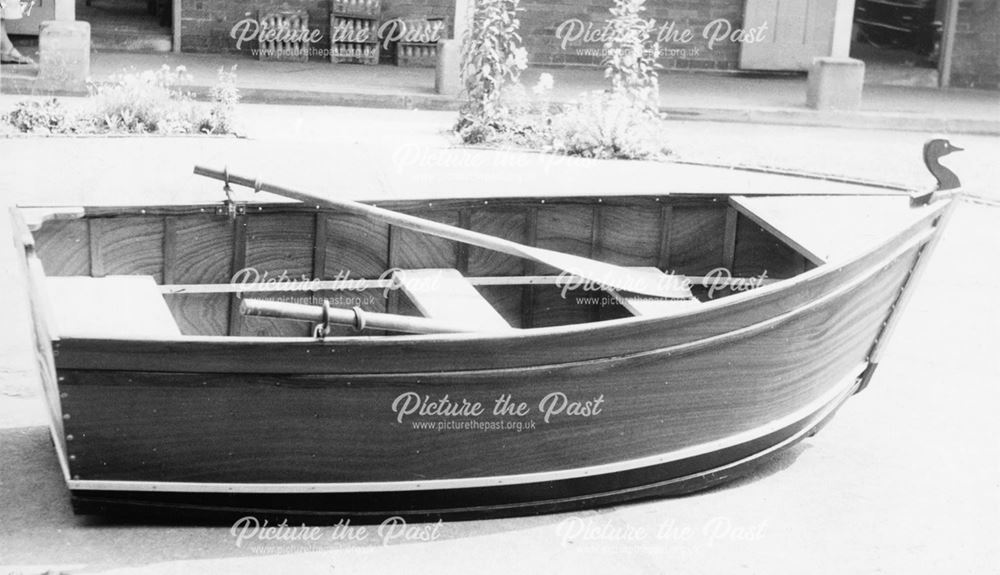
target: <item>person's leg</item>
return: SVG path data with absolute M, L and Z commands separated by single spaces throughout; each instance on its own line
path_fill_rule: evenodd
M 6 54 L 14 49 L 12 44 L 5 31 L 3 25 L 3 21 L 4 20 L 0 19 L 0 54 Z
M 0 19 L 0 63 L 27 64 L 32 64 L 35 62 L 32 59 L 21 54 L 13 45 L 6 33 Z

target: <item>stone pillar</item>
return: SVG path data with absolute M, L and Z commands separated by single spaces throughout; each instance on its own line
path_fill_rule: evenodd
M 86 89 L 86 82 L 90 74 L 90 24 L 83 21 L 46 21 L 41 24 L 39 36 L 39 74 L 36 86 L 39 90 L 52 91 L 81 91 Z
M 807 106 L 819 110 L 856 110 L 860 109 L 863 87 L 865 66 L 863 61 L 850 58 L 820 57 L 815 58 L 808 74 L 807 99 Z
M 474 7 L 475 0 L 455 0 L 455 6 L 452 39 L 442 40 L 438 42 L 435 84 L 435 89 L 438 94 L 453 96 L 457 96 L 461 90 L 462 85 L 461 72 L 462 42 L 465 36 Z
M 848 58 L 850 54 L 851 43 L 854 25 L 853 23 L 855 11 L 855 0 L 835 0 L 836 4 L 834 18 L 832 23 L 833 27 L 832 31 L 830 56 L 838 58 Z
M 457 96 L 461 89 L 461 41 L 456 39 L 439 40 L 437 47 L 437 58 L 435 82 L 435 89 L 438 94 L 453 96 Z

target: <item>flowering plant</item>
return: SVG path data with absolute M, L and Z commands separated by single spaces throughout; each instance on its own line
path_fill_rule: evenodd
M 614 0 L 615 6 L 610 10 L 612 17 L 608 23 L 608 36 L 604 46 L 607 55 L 604 61 L 606 77 L 612 79 L 612 91 L 626 94 L 639 105 L 655 111 L 658 107 L 659 91 L 657 67 L 658 69 L 659 45 L 655 40 L 651 41 L 651 33 L 655 25 L 655 20 L 644 20 L 639 14 L 645 10 L 645 0 Z
M 506 87 L 517 85 L 521 73 L 527 66 L 527 51 L 521 45 L 521 38 L 518 32 L 520 23 L 516 15 L 519 10 L 519 0 L 476 0 L 471 24 L 463 41 L 462 73 L 466 99 L 456 129 L 460 131 L 467 128 L 491 130 L 503 129 L 503 124 L 509 119 L 510 111 L 503 100 Z

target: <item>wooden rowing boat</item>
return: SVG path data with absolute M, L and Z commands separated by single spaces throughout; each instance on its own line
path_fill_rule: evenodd
M 376 522 L 394 514 L 413 519 L 489 517 L 561 511 L 692 492 L 732 479 L 817 430 L 850 395 L 867 385 L 914 282 L 951 211 L 958 185 L 937 162 L 944 140 L 928 143 L 928 164 L 948 190 L 927 193 L 861 182 L 790 174 L 804 193 L 775 195 L 750 185 L 738 194 L 673 192 L 659 196 L 443 198 L 359 204 L 300 194 L 317 202 L 87 208 L 16 208 L 17 242 L 29 280 L 37 355 L 52 421 L 53 438 L 76 512 L 229 518 L 247 515 Z M 626 279 L 653 282 L 631 291 L 621 280 L 595 281 L 593 261 L 611 264 Z M 572 260 L 573 274 L 547 264 Z M 227 187 L 245 180 L 223 172 Z

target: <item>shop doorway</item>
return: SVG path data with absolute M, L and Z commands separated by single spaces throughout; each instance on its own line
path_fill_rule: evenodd
M 75 0 L 76 19 L 90 23 L 92 48 L 97 51 L 168 52 L 172 50 L 173 38 L 173 0 Z
M 866 70 L 866 83 L 918 87 L 937 87 L 941 84 L 940 73 L 949 0 L 856 0 L 851 57 L 864 61 Z

